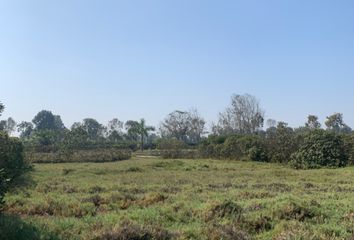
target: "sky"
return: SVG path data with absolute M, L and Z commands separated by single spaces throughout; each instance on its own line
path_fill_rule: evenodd
M 327 115 L 337 112 L 344 113 L 344 120 L 349 126 L 354 127 L 354 13 L 354 1 L 350 0 L 232 0 L 228 1 L 188 0 L 129 0 L 125 1 L 111 0 L 0 0 L 0 99 L 7 107 L 1 118 L 13 117 L 17 121 L 30 121 L 38 111 L 45 109 L 61 116 L 67 127 L 75 122 L 91 116 L 104 124 L 113 118 L 124 120 L 145 118 L 150 125 L 157 125 L 172 111 L 196 108 L 207 121 L 209 126 L 230 103 L 231 95 L 248 93 L 257 97 L 265 111 L 265 117 L 287 122 L 294 127 L 303 125 L 308 114 L 318 115 L 323 123 Z

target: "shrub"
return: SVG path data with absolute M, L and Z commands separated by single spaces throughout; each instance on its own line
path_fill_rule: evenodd
M 278 200 L 274 205 L 272 210 L 273 214 L 273 219 L 276 219 L 289 221 L 294 220 L 302 222 L 309 220 L 317 221 L 321 220 L 322 221 L 327 217 L 321 210 L 321 206 L 315 201 L 310 201 L 304 200 L 294 197 L 287 197 Z
M 247 135 L 243 136 L 233 136 L 228 138 L 223 145 L 220 155 L 224 158 L 231 159 L 243 159 L 255 161 L 267 161 L 268 159 L 266 149 L 264 146 L 263 141 L 260 137 L 251 135 Z
M 26 152 L 25 157 L 26 161 L 33 163 L 50 163 L 73 162 L 110 162 L 131 159 L 131 150 L 109 149 L 93 149 L 91 150 L 79 150 L 73 151 L 69 153 L 57 152 L 43 153 L 45 152 Z
M 243 153 L 239 142 L 240 136 L 235 136 L 237 135 L 233 136 L 232 136 L 226 139 L 225 143 L 224 143 L 221 151 L 221 155 L 223 158 L 232 159 L 239 159 L 243 157 Z
M 245 157 L 250 160 L 263 162 L 268 161 L 268 159 L 267 152 L 262 139 L 261 138 L 257 136 L 253 136 L 249 135 L 250 136 L 245 136 L 241 137 L 238 141 L 242 152 L 243 153 L 243 157 Z
M 24 171 L 28 169 L 28 165 L 24 162 L 23 155 L 23 147 L 19 139 L 9 137 L 5 132 L 0 132 L 0 206 L 2 202 L 4 195 L 14 182 Z
M 344 144 L 340 136 L 336 135 L 335 133 L 322 130 L 313 130 L 305 135 L 304 141 L 298 150 L 292 155 L 291 159 L 291 165 L 295 168 L 307 169 L 314 168 L 319 168 L 324 166 L 329 167 L 342 167 L 347 164 L 348 158 L 345 151 Z
M 243 159 L 255 161 L 268 161 L 268 156 L 267 149 L 264 143 L 264 141 L 260 136 L 252 135 L 235 135 L 226 137 L 227 136 L 218 137 L 212 136 L 203 142 L 199 148 L 200 157 L 207 158 L 232 159 L 242 160 Z
M 153 226 L 148 226 L 142 227 L 130 221 L 123 221 L 122 223 L 113 229 L 108 230 L 101 233 L 94 237 L 93 239 L 98 240 L 126 240 L 130 239 L 139 240 L 163 240 L 176 239 L 177 235 L 159 227 Z
M 269 158 L 269 160 L 273 162 L 284 163 L 288 163 L 291 159 L 291 155 L 299 149 L 299 143 L 303 141 L 302 138 L 302 134 L 296 134 L 294 130 L 285 123 L 283 122 L 279 122 L 277 127 L 272 127 L 268 129 L 265 133 L 265 142 Z
M 232 224 L 224 225 L 214 224 L 213 226 L 208 228 L 208 232 L 207 230 L 206 234 L 208 237 L 208 239 L 215 240 L 221 240 L 219 239 L 228 240 L 247 240 L 251 239 L 251 238 L 248 233 L 240 229 L 240 227 L 236 225 L 230 225 Z
M 182 141 L 174 138 L 171 138 L 167 139 L 161 139 L 157 146 L 160 151 L 161 156 L 166 159 L 174 159 L 178 158 L 193 159 L 198 157 L 198 151 L 193 149 L 188 149 L 188 146 Z
M 198 149 L 200 157 L 205 158 L 222 158 L 221 156 L 221 152 L 223 145 L 228 137 L 229 136 L 220 135 L 222 136 L 212 135 L 211 135 L 207 137 L 209 138 L 203 140 Z
M 348 157 L 348 164 L 353 165 L 354 163 L 354 133 L 350 133 L 352 134 L 344 134 L 342 135 L 342 139 L 344 143 L 344 147 L 346 152 L 346 154 Z
M 210 221 L 216 218 L 228 218 L 236 221 L 239 222 L 243 221 L 243 215 L 244 211 L 242 207 L 232 201 L 226 201 L 222 203 L 214 206 L 209 210 L 207 216 L 206 215 L 206 220 Z
M 2 214 L 0 217 L 0 239 L 13 240 L 25 239 L 28 240 L 59 240 L 59 238 L 52 233 L 46 231 L 48 230 L 44 228 L 38 228 L 30 224 L 23 221 L 20 217 L 16 216 Z

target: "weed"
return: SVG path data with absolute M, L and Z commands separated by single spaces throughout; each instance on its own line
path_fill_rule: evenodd
M 75 169 L 68 168 L 65 168 L 62 170 L 64 176 L 65 175 L 69 175 L 67 174 L 71 173 L 75 171 Z
M 215 218 L 227 218 L 239 221 L 243 220 L 243 208 L 237 204 L 231 201 L 226 201 L 224 202 L 216 205 L 212 207 L 210 211 L 208 212 L 207 219 L 209 221 Z

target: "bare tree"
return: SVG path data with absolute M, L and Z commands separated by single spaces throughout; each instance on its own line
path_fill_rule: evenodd
M 189 111 L 181 111 L 177 110 L 169 114 L 165 119 L 160 125 L 160 132 L 162 137 L 173 137 L 186 143 L 193 144 L 200 143 L 202 136 L 205 132 L 205 120 L 201 117 L 196 109 L 193 109 Z
M 231 106 L 229 107 L 223 112 L 219 114 L 219 119 L 217 124 L 213 126 L 213 130 L 214 134 L 229 134 L 236 133 L 249 134 L 254 133 L 259 130 L 263 126 L 264 120 L 264 111 L 261 109 L 259 101 L 253 96 L 248 94 L 243 95 L 233 95 L 231 99 Z

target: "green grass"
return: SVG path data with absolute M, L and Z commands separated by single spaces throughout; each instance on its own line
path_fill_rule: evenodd
M 158 239 L 269 239 L 281 240 L 286 239 L 349 239 L 354 236 L 354 168 L 297 171 L 277 164 L 213 160 L 166 160 L 150 158 L 145 158 L 109 163 L 86 163 L 40 164 L 34 165 L 34 170 L 31 174 L 35 184 L 8 194 L 6 198 L 5 212 L 8 216 L 19 215 L 24 223 L 43 233 L 41 239 L 53 239 L 55 235 L 60 239 L 117 239 L 121 236 L 140 232 L 141 240 L 143 235 Z

